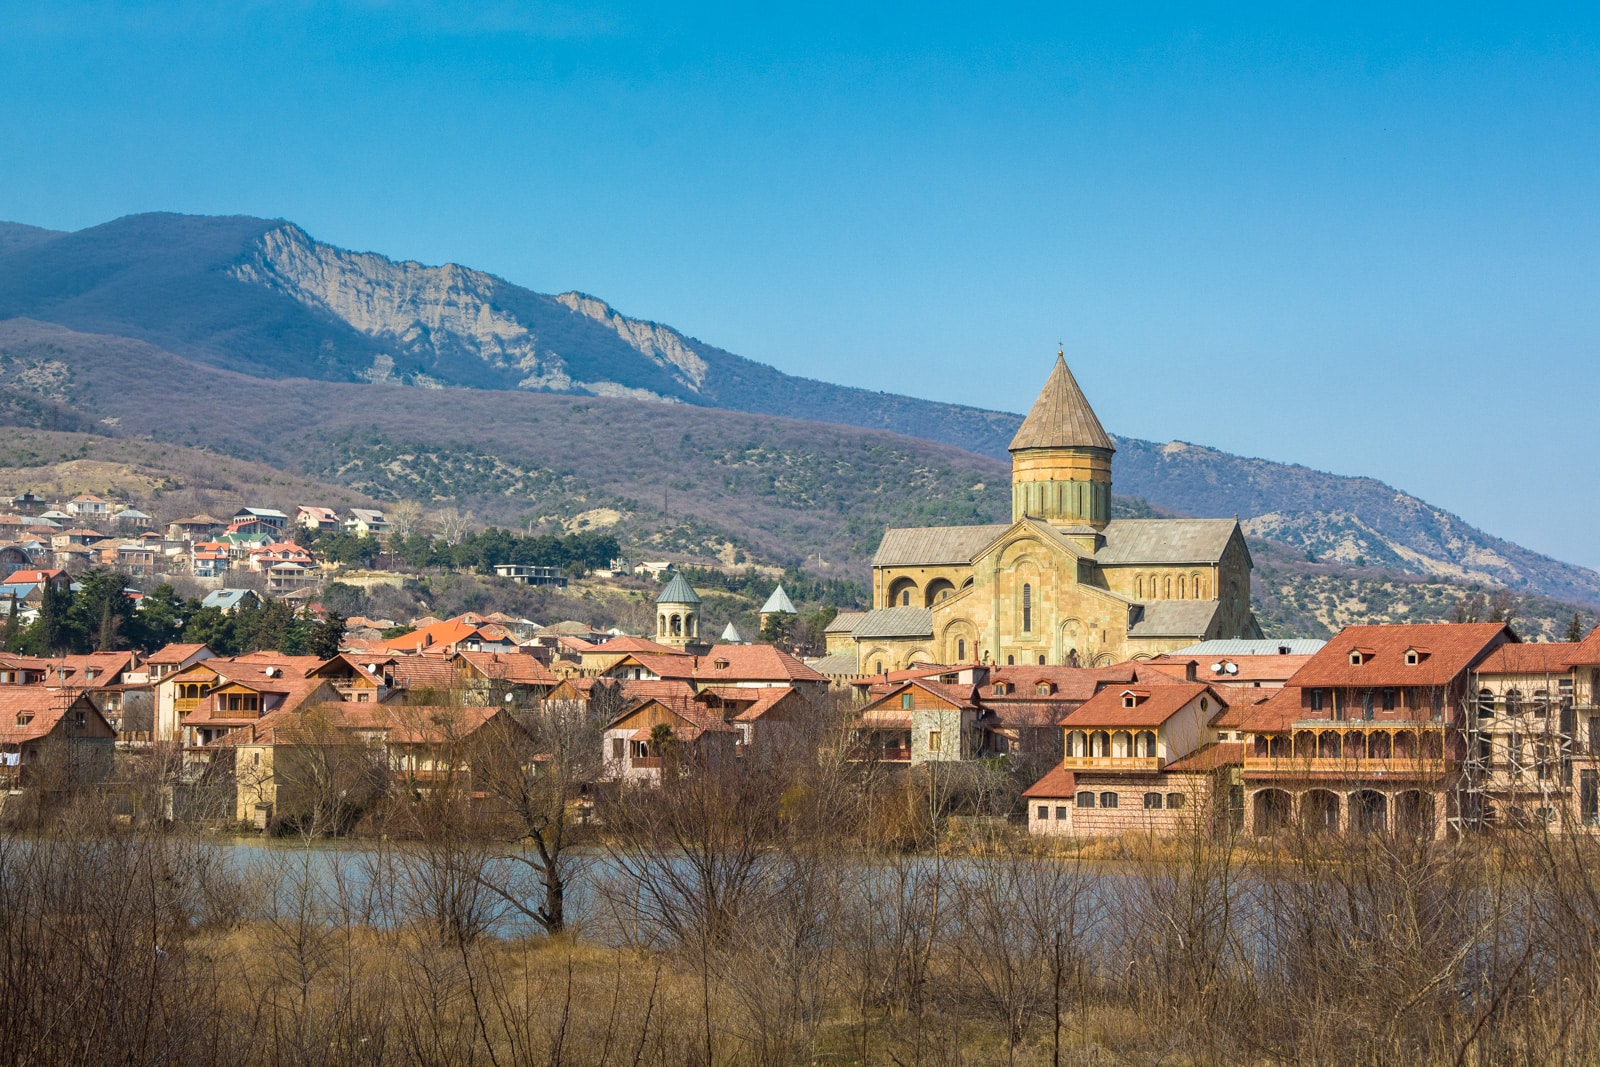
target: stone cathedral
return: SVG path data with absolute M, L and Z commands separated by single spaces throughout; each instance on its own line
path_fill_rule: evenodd
M 873 610 L 860 615 L 850 630 L 862 674 L 901 669 L 913 663 L 1042 664 L 1092 666 L 1149 657 L 1205 639 L 1261 637 L 1250 603 L 1251 558 L 1237 519 L 1112 519 L 1112 462 L 1114 447 L 1061 356 L 1009 448 L 1012 458 L 1012 520 L 1009 524 L 888 530 L 873 560 Z

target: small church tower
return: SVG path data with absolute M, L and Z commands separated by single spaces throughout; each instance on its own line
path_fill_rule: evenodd
M 763 631 L 767 631 L 771 620 L 777 617 L 798 615 L 797 610 L 780 583 L 765 602 L 759 613 L 760 621 Z
M 1111 462 L 1115 447 L 1087 401 L 1064 360 L 1064 353 L 1059 353 L 1055 366 L 1041 393 L 1009 446 L 1013 464 L 1013 522 L 1026 517 L 1039 518 L 1078 536 L 1092 552 L 1111 517 Z
M 657 642 L 671 647 L 689 649 L 693 646 L 701 646 L 699 631 L 701 599 L 682 575 L 675 573 L 656 599 L 658 617 Z

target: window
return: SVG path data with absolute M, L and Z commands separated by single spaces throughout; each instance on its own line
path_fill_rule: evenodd
M 1024 583 L 1022 589 L 1022 632 L 1027 633 L 1032 632 L 1031 589 L 1031 584 Z
M 1548 717 L 1550 706 L 1548 690 L 1541 689 L 1535 691 L 1533 695 L 1533 713 L 1540 717 Z
M 1046 664 L 1046 657 L 1043 653 L 1038 656 L 1038 665 L 1042 666 Z
M 957 639 L 957 662 L 964 662 L 966 657 L 966 652 L 965 639 Z
M 1368 691 L 1363 695 L 1362 712 L 1362 719 L 1371 721 L 1374 717 L 1374 700 L 1372 692 Z
M 1006 695 L 1008 691 L 1008 686 L 1003 682 L 996 682 L 993 687 L 993 694 L 997 696 Z
M 1418 665 L 1420 658 L 1416 650 L 1406 650 L 1405 657 L 1405 663 L 1408 665 Z
M 1185 807 L 1187 798 L 1181 793 L 1169 793 L 1167 796 L 1167 807 L 1170 809 L 1181 809 Z
M 1385 688 L 1382 692 L 1382 710 L 1387 711 L 1391 711 L 1395 710 L 1396 702 L 1396 690 L 1393 688 Z
M 1058 805 L 1056 808 L 1056 819 L 1060 820 L 1064 820 L 1068 818 L 1068 813 L 1069 809 L 1067 805 Z
M 1600 825 L 1600 774 L 1592 770 L 1586 770 L 1581 773 L 1580 782 L 1580 798 L 1581 818 L 1583 825 L 1590 826 Z
M 1542 738 L 1535 743 L 1536 776 L 1540 779 L 1549 779 L 1551 775 L 1549 744 Z
M 901 593 L 901 606 L 910 606 L 910 594 L 909 590 L 906 590 Z
M 1116 809 L 1119 805 L 1119 795 L 1115 792 L 1108 791 L 1100 793 L 1100 807 Z
M 882 661 L 876 661 L 874 665 L 874 672 L 872 673 L 880 674 L 884 673 Z
M 1046 682 L 1041 682 L 1036 687 L 1036 695 L 1041 696 L 1046 696 L 1050 695 L 1051 689 L 1050 683 Z
M 1157 792 L 1148 792 L 1143 795 L 1143 807 L 1148 810 L 1159 809 L 1163 808 L 1163 798 L 1161 793 Z
M 1351 651 L 1348 658 L 1349 664 L 1353 666 L 1358 666 L 1362 664 L 1363 658 L 1360 651 Z
M 1520 734 L 1514 733 L 1510 737 L 1508 742 L 1509 752 L 1509 758 L 1514 774 L 1520 777 L 1522 773 L 1523 741 Z
M 1310 710 L 1315 711 L 1319 711 L 1323 710 L 1324 704 L 1324 691 L 1320 689 L 1310 689 Z
M 930 752 L 937 753 L 942 751 L 942 732 L 939 730 L 930 730 L 928 734 L 928 747 Z
M 1521 714 L 1522 704 L 1520 690 L 1516 689 L 1510 689 L 1505 693 L 1506 709 L 1507 716 L 1515 716 Z
M 1588 719 L 1588 750 L 1590 754 L 1600 754 L 1600 716 L 1590 715 Z
M 1095 797 L 1094 793 L 1087 791 L 1076 793 L 1075 803 L 1078 808 L 1091 808 L 1095 807 Z
M 619 761 L 624 758 L 626 739 L 618 737 L 612 739 L 611 746 L 611 751 L 612 759 Z
M 1492 717 L 1494 713 L 1494 694 L 1488 689 L 1483 689 L 1479 691 L 1477 704 L 1479 718 Z
M 1037 820 L 1044 821 L 1048 819 L 1049 807 L 1042 804 L 1037 806 Z
M 911 710 L 914 706 L 914 697 L 912 693 L 908 691 L 901 695 L 901 708 L 905 710 Z
M 1443 691 L 1437 688 L 1431 690 L 1430 713 L 1431 719 L 1435 721 L 1441 721 L 1443 717 Z
M 1008 655 L 1006 660 L 1007 666 L 1015 666 L 1015 660 L 1013 655 Z
M 87 722 L 86 713 L 82 711 L 74 712 L 74 726 L 78 729 L 85 729 Z

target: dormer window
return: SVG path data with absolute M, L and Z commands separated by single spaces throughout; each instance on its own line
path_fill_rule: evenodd
M 1411 647 L 1406 650 L 1404 654 L 1404 664 L 1411 666 L 1419 665 L 1428 655 L 1428 650 L 1416 647 Z
M 1129 709 L 1137 707 L 1145 695 L 1132 690 L 1126 691 L 1122 694 L 1122 707 Z
M 1349 663 L 1353 666 L 1360 666 L 1363 662 L 1363 657 L 1361 652 L 1357 650 L 1352 650 L 1349 654 Z
M 1000 696 L 1006 695 L 1008 691 L 1007 683 L 1002 682 L 996 682 L 993 687 L 993 695 Z

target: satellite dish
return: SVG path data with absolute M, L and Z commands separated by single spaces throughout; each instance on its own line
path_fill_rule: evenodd
M 513 702 L 516 694 L 508 692 L 504 697 L 504 702 L 509 704 Z
M 1212 664 L 1210 669 L 1215 673 L 1221 673 L 1223 670 L 1223 664 L 1219 662 Z
M 1236 675 L 1238 672 L 1238 668 L 1236 663 L 1228 662 L 1225 668 L 1227 673 L 1231 675 Z

